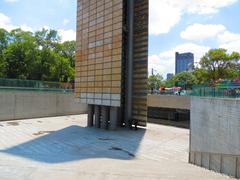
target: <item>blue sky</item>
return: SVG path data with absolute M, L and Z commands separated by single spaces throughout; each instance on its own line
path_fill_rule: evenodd
M 192 51 L 195 55 L 195 61 L 197 62 L 203 54 L 211 48 L 217 48 L 222 47 L 232 51 L 240 51 L 240 22 L 238 19 L 240 16 L 240 0 L 150 0 L 150 21 L 149 30 L 150 34 L 149 41 L 149 69 L 154 68 L 156 72 L 165 75 L 174 71 L 175 67 L 174 62 L 174 57 L 175 51 L 184 52 Z M 57 29 L 63 37 L 63 41 L 75 39 L 76 19 L 76 0 L 0 0 L 0 28 L 4 28 L 10 30 L 14 28 L 20 27 L 25 30 L 37 31 L 43 27 Z

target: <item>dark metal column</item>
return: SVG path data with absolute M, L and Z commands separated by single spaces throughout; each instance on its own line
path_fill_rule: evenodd
M 101 106 L 101 128 L 103 129 L 107 129 L 108 125 L 109 117 L 109 107 L 103 106 Z
M 100 107 L 97 105 L 95 105 L 94 108 L 94 120 L 95 124 L 94 124 L 96 128 L 100 128 Z
M 88 105 L 88 124 L 87 125 L 88 127 L 92 127 L 93 125 L 93 116 L 94 114 L 93 105 Z
M 109 129 L 112 130 L 116 130 L 117 129 L 118 121 L 118 108 L 116 107 L 110 107 L 110 120 Z
M 127 0 L 127 16 L 128 34 L 128 42 L 127 61 L 127 65 L 126 69 L 127 69 L 126 88 L 125 95 L 126 95 L 125 114 L 125 118 L 124 116 L 126 128 L 127 127 L 131 127 L 130 126 L 132 123 L 132 91 L 133 67 L 133 43 L 134 25 L 134 0 Z

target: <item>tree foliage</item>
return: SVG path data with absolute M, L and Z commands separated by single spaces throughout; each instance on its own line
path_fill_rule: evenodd
M 179 73 L 172 78 L 171 80 L 175 85 L 176 86 L 181 86 L 185 88 L 190 88 L 195 84 L 197 83 L 197 79 L 192 72 L 182 72 L 180 73 Z
M 159 90 L 160 87 L 163 83 L 163 77 L 159 74 L 155 75 L 153 75 L 149 76 L 148 81 L 148 83 L 149 89 L 155 90 L 153 89 L 157 90 L 155 89 Z
M 240 54 L 237 52 L 233 52 L 229 54 L 228 54 L 226 49 L 211 49 L 201 58 L 200 63 L 202 70 L 207 72 L 203 74 L 204 77 L 210 81 L 215 82 L 216 80 L 223 79 L 233 79 L 233 78 L 238 76 L 239 72 Z
M 49 30 L 43 29 L 34 33 L 22 31 L 21 29 L 16 29 L 9 32 L 3 29 L 0 29 L 0 77 L 5 78 L 14 78 L 21 79 L 38 80 L 55 81 L 68 82 L 74 80 L 75 56 L 75 41 L 61 42 L 57 31 L 53 30 Z
M 214 83 L 219 80 L 232 80 L 238 77 L 240 77 L 240 54 L 237 52 L 227 53 L 227 50 L 223 49 L 211 49 L 201 58 L 200 63 L 200 67 L 196 68 L 191 72 L 183 72 L 179 73 L 172 78 L 172 79 L 165 81 L 165 86 L 167 87 L 171 87 L 175 85 L 178 86 L 184 84 L 187 86 L 185 87 L 191 88 L 192 85 L 197 84 L 210 84 Z

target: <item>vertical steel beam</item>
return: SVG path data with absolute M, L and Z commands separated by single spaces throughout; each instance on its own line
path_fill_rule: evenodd
M 87 125 L 88 127 L 92 127 L 93 125 L 93 116 L 94 114 L 93 105 L 88 105 L 88 121 Z
M 109 108 L 105 106 L 101 106 L 101 118 L 102 116 L 101 121 L 101 128 L 103 129 L 107 129 L 108 125 L 109 117 L 109 111 L 108 110 Z
M 117 129 L 118 121 L 118 108 L 116 107 L 110 107 L 110 119 L 109 130 L 116 130 Z
M 100 107 L 97 105 L 95 105 L 94 108 L 94 120 L 95 124 L 94 124 L 96 128 L 100 128 Z
M 130 127 L 132 123 L 132 92 L 133 74 L 133 46 L 134 22 L 134 0 L 127 0 L 127 17 L 128 35 L 128 39 L 127 61 L 126 67 L 127 71 L 126 86 L 125 97 L 126 95 L 125 114 L 125 118 L 124 116 L 126 128 L 127 127 Z

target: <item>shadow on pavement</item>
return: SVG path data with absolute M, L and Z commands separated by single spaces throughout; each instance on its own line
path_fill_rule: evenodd
M 72 161 L 82 160 L 92 158 L 108 158 L 126 160 L 130 160 L 134 158 L 136 154 L 142 139 L 145 133 L 146 129 L 140 129 L 137 131 L 131 131 L 127 129 L 121 129 L 117 131 L 112 132 L 93 128 L 89 128 L 78 126 L 72 126 L 56 131 L 40 131 L 33 134 L 36 138 L 32 140 L 1 151 L 0 152 L 22 157 L 36 161 L 47 163 L 60 163 Z

